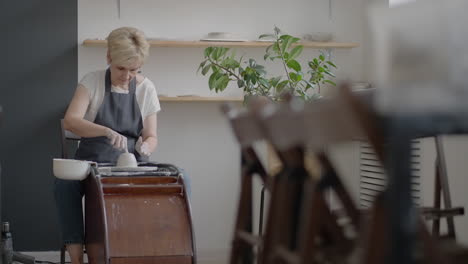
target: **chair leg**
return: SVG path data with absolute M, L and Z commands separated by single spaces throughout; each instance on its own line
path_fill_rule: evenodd
M 239 231 L 246 231 L 251 233 L 252 229 L 252 180 L 247 170 L 243 167 L 242 175 L 241 192 L 238 211 L 234 233 L 234 237 L 233 244 L 231 250 L 230 264 L 236 264 L 242 261 L 242 263 L 253 263 L 253 252 L 252 245 L 249 245 L 245 242 L 240 240 L 237 233 Z
M 439 168 L 439 158 L 437 157 L 435 166 L 435 170 L 434 191 L 434 205 L 433 205 L 435 209 L 440 209 L 441 207 L 441 186 Z M 440 218 L 437 218 L 433 220 L 432 227 L 432 235 L 436 238 L 440 237 Z
M 387 221 L 386 216 L 384 210 L 384 196 L 381 192 L 375 199 L 371 210 L 370 227 L 367 231 L 365 246 L 364 264 L 383 263 L 385 258 L 385 242 L 387 239 L 387 235 L 386 231 Z
M 284 175 L 277 175 L 272 186 L 271 197 L 268 212 L 267 210 L 266 228 L 265 233 L 263 239 L 264 243 L 258 258 L 258 263 L 264 264 L 271 263 L 272 255 L 274 253 L 274 249 L 281 244 L 280 240 L 281 235 L 284 231 L 282 227 L 281 219 L 288 216 L 284 214 L 286 208 L 285 199 L 286 193 Z
M 263 227 L 263 223 L 264 207 L 265 186 L 264 184 L 261 191 L 260 206 L 259 223 L 259 236 L 262 236 Z
M 60 252 L 60 264 L 65 264 L 65 257 L 66 249 L 66 245 L 63 245 Z
M 442 139 L 439 135 L 435 139 L 436 143 L 436 147 L 438 164 L 437 169 L 438 167 L 438 172 L 444 203 L 444 208 L 452 208 L 450 189 L 448 180 L 447 171 Z M 446 221 L 448 226 L 448 237 L 453 238 L 451 239 L 456 239 L 455 226 L 453 217 L 447 217 Z

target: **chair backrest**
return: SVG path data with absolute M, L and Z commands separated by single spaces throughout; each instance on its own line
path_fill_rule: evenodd
M 72 140 L 77 142 L 81 139 L 80 136 L 77 135 L 69 131 L 64 129 L 64 120 L 62 119 L 60 119 L 60 125 L 61 131 L 60 136 L 61 134 L 61 142 L 62 158 L 66 159 L 70 157 L 69 156 L 67 150 L 67 140 Z

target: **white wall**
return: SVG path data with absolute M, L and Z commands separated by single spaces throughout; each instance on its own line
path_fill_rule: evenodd
M 264 32 L 272 32 L 275 24 L 287 33 L 298 35 L 316 31 L 334 31 L 337 41 L 350 41 L 362 43 L 363 39 L 364 9 L 365 0 L 333 1 L 332 20 L 329 20 L 328 0 L 293 0 L 289 1 L 269 0 L 232 0 L 121 0 L 120 20 L 117 11 L 117 0 L 79 0 L 78 5 L 78 39 L 80 44 L 85 38 L 104 38 L 112 29 L 126 25 L 138 27 L 144 31 L 148 37 L 156 38 L 161 37 L 197 40 L 212 31 L 225 31 L 239 33 L 252 40 Z M 212 263 L 222 263 L 230 246 L 231 235 L 237 202 L 239 179 L 239 151 L 227 123 L 221 114 L 217 103 L 172 103 L 162 102 L 162 110 L 158 116 L 158 129 L 160 144 L 152 159 L 157 161 L 174 163 L 186 169 L 193 181 L 192 192 L 192 203 L 198 249 L 200 257 L 206 264 L 211 256 Z M 143 70 L 144 74 L 155 82 L 159 94 L 174 95 L 183 94 L 216 95 L 209 92 L 206 78 L 196 74 L 196 69 L 202 60 L 203 48 L 152 48 L 150 57 Z M 340 68 L 337 73 L 341 79 L 363 80 L 363 54 L 362 47 L 350 50 L 337 50 L 332 56 Z M 105 48 L 79 46 L 79 80 L 86 72 L 105 68 Z M 259 48 L 236 49 L 238 55 L 252 56 L 263 62 L 264 50 Z M 231 86 L 223 95 L 241 95 L 240 90 Z M 306 50 L 304 55 L 311 56 L 317 54 L 317 50 Z M 349 159 L 349 155 L 343 155 Z

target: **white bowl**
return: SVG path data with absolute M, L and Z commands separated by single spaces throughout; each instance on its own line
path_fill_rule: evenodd
M 90 163 L 92 162 L 70 159 L 53 159 L 53 173 L 55 177 L 66 180 L 83 180 L 89 175 L 90 171 Z
M 206 37 L 209 38 L 217 39 L 228 38 L 232 38 L 233 34 L 228 32 L 209 32 Z
M 306 41 L 311 41 L 324 42 L 331 41 L 333 38 L 333 34 L 329 32 L 313 32 L 315 33 L 305 34 L 303 36 L 303 40 Z
M 119 157 L 117 161 L 117 167 L 121 167 L 130 168 L 138 167 L 138 164 L 136 159 L 133 153 L 129 153 L 125 152 L 127 153 L 122 153 Z

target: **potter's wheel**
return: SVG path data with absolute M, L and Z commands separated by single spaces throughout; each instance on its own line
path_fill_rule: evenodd
M 149 162 L 140 162 L 137 167 L 118 167 L 111 163 L 99 163 L 96 169 L 98 175 L 103 176 L 165 176 L 179 176 L 179 170 L 174 165 L 161 163 Z

